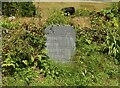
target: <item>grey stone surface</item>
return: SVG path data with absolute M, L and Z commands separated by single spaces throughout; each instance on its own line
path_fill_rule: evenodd
M 48 56 L 52 59 L 56 61 L 63 61 L 61 62 L 69 61 L 74 54 L 75 52 L 76 44 L 75 46 L 76 35 L 74 30 L 73 27 L 66 25 L 67 26 L 59 25 L 52 25 L 48 26 L 45 30 L 45 34 L 47 35 L 45 35 L 47 39 L 46 44 L 47 47 L 46 48 L 48 52 Z

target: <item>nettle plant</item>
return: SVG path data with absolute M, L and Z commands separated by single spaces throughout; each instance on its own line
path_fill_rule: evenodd
M 2 46 L 3 49 L 2 54 L 3 59 L 2 64 L 2 72 L 4 76 L 11 75 L 19 75 L 23 81 L 29 85 L 29 84 L 33 78 L 34 77 L 41 73 L 47 73 L 46 68 L 47 67 L 49 67 L 48 60 L 49 59 L 47 55 L 47 51 L 45 49 L 45 43 L 46 39 L 44 35 L 44 27 L 39 27 L 34 24 L 30 23 L 31 24 L 24 24 L 20 26 L 20 24 L 18 28 L 19 29 L 14 29 L 14 27 L 10 26 L 12 24 L 6 23 L 10 25 L 7 26 L 3 24 L 3 29 L 8 27 L 9 26 L 12 28 L 8 29 L 7 28 L 8 32 L 7 33 L 3 33 Z M 50 74 L 52 74 L 51 72 Z
M 119 20 L 114 18 L 114 21 L 113 21 L 115 25 L 112 29 L 111 27 L 111 23 L 108 22 L 108 26 L 106 27 L 107 31 L 106 42 L 106 46 L 108 49 L 108 54 L 113 56 L 119 60 L 120 62 L 120 36 L 119 38 L 120 34 L 120 29 L 118 25 L 119 22 L 117 21 Z
M 37 28 L 34 24 L 33 26 L 26 28 L 27 27 L 22 27 L 22 28 L 17 30 L 13 30 L 12 34 L 11 36 L 10 31 L 8 28 L 9 32 L 6 34 L 4 34 L 3 39 L 3 61 L 2 65 L 3 69 L 3 73 L 8 74 L 6 73 L 13 72 L 13 70 L 18 70 L 18 68 L 26 68 L 31 66 L 35 66 L 40 68 L 41 64 L 41 59 L 47 59 L 45 47 L 45 39 L 44 35 L 43 30 L 42 28 Z
M 118 9 L 116 5 L 112 5 L 114 6 L 111 8 L 103 9 L 99 12 L 94 12 L 91 16 L 92 20 L 91 18 L 91 23 L 95 26 L 93 27 L 102 30 L 100 29 L 104 30 L 100 33 L 104 32 L 106 34 L 104 35 L 103 36 L 105 40 L 105 42 L 101 45 L 103 45 L 103 49 L 102 49 L 104 53 L 107 53 L 109 55 L 113 56 L 113 57 L 118 59 L 119 61 L 120 55 L 120 41 L 119 37 L 120 35 L 119 22 L 120 14 L 118 13 Z
M 99 26 L 104 24 L 105 26 L 106 22 L 111 22 L 111 26 L 117 25 L 113 23 L 115 22 L 111 21 L 115 19 L 115 18 L 119 18 L 120 16 L 118 13 L 119 13 L 118 10 L 118 8 L 116 4 L 112 4 L 114 5 L 110 8 L 102 9 L 101 11 L 97 12 L 92 12 L 90 16 L 91 18 L 91 24 L 96 25 L 94 26 Z

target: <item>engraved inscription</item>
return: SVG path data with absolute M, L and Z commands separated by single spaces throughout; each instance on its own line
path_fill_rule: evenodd
M 75 41 L 76 37 L 75 32 L 73 28 L 74 27 L 69 26 L 65 26 L 59 25 L 60 26 L 54 25 L 52 26 L 50 26 L 45 29 L 45 34 L 47 35 L 45 35 L 47 39 L 46 44 L 46 48 L 48 51 L 48 56 L 52 59 L 58 61 L 65 61 L 70 60 L 71 56 L 75 53 L 75 46 L 76 48 L 75 43 Z

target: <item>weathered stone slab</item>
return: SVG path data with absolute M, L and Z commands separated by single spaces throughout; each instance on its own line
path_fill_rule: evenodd
M 75 46 L 76 35 L 74 30 L 72 26 L 65 25 L 67 26 L 59 25 L 50 25 L 52 26 L 48 26 L 45 30 L 45 34 L 47 35 L 45 35 L 47 39 L 46 44 L 47 47 L 46 48 L 48 51 L 48 56 L 52 59 L 56 61 L 61 61 L 66 62 L 64 61 L 69 61 L 74 54 L 75 52 L 76 44 Z

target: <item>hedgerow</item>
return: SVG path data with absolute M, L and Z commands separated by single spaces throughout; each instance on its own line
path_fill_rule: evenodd
M 34 2 L 2 2 L 2 14 L 5 16 L 20 16 L 25 17 L 23 16 L 29 17 L 37 15 L 36 14 L 36 8 L 34 4 L 32 3 Z

